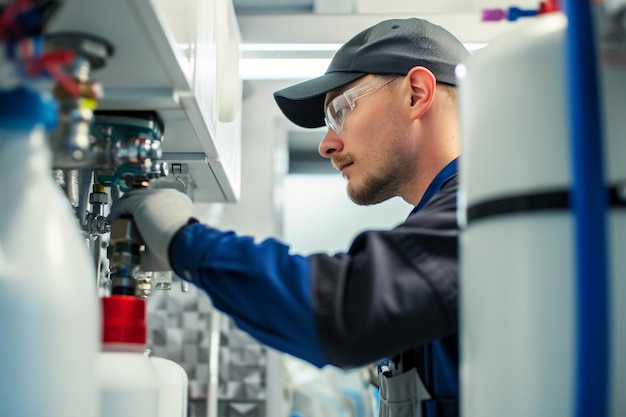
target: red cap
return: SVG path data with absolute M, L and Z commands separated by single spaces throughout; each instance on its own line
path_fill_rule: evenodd
M 146 310 L 146 299 L 138 297 L 123 295 L 115 295 L 101 298 L 103 319 L 102 334 L 102 343 L 128 343 L 145 345 L 147 341 Z
M 561 10 L 557 0 L 547 0 L 541 2 L 538 10 L 538 14 L 544 14 L 554 12 Z

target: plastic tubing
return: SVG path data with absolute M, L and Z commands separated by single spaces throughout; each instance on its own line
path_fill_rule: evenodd
M 565 50 L 567 65 L 568 98 L 573 182 L 571 193 L 571 201 L 575 217 L 575 300 L 576 320 L 575 329 L 576 339 L 574 380 L 574 417 L 607 417 L 609 398 L 609 330 L 607 233 L 606 229 L 607 205 L 603 167 L 602 131 L 598 68 L 594 42 L 593 19 L 590 2 L 578 0 L 565 0 L 565 10 L 568 22 L 566 33 Z

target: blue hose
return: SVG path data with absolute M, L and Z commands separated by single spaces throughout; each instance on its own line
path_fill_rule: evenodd
M 575 281 L 576 335 L 574 395 L 574 416 L 579 417 L 607 417 L 609 398 L 609 328 L 607 248 L 607 195 L 604 181 L 601 112 L 598 71 L 593 26 L 593 18 L 590 2 L 578 0 L 564 0 L 568 23 L 566 35 L 566 53 L 569 97 L 569 111 L 573 182 L 571 196 L 575 219 Z

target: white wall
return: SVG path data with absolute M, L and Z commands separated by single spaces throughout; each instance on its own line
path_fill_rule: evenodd
M 239 203 L 225 205 L 221 223 L 221 228 L 230 228 L 240 233 L 254 236 L 260 239 L 271 236 L 278 237 L 280 230 L 280 218 L 277 210 L 274 190 L 276 171 L 286 172 L 286 164 L 275 164 L 275 159 L 286 152 L 286 141 L 284 127 L 286 120 L 274 102 L 273 92 L 289 84 L 279 81 L 246 81 L 244 85 L 244 98 L 242 108 L 242 177 L 241 196 Z
M 345 181 L 339 173 L 321 175 L 289 175 L 285 182 L 284 235 L 286 241 L 292 244 L 292 248 L 295 252 L 307 254 L 318 251 L 345 252 L 358 232 L 369 229 L 390 228 L 404 221 L 412 207 L 398 197 L 374 206 L 357 206 L 347 198 Z

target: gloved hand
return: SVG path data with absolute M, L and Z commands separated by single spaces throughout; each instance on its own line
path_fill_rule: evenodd
M 142 254 L 141 265 L 145 271 L 158 271 L 171 270 L 168 253 L 171 241 L 176 233 L 184 226 L 193 215 L 193 204 L 186 194 L 174 189 L 137 189 L 128 192 L 112 205 L 109 217 L 110 222 L 121 217 L 132 217 L 134 222 L 146 245 L 146 251 Z

